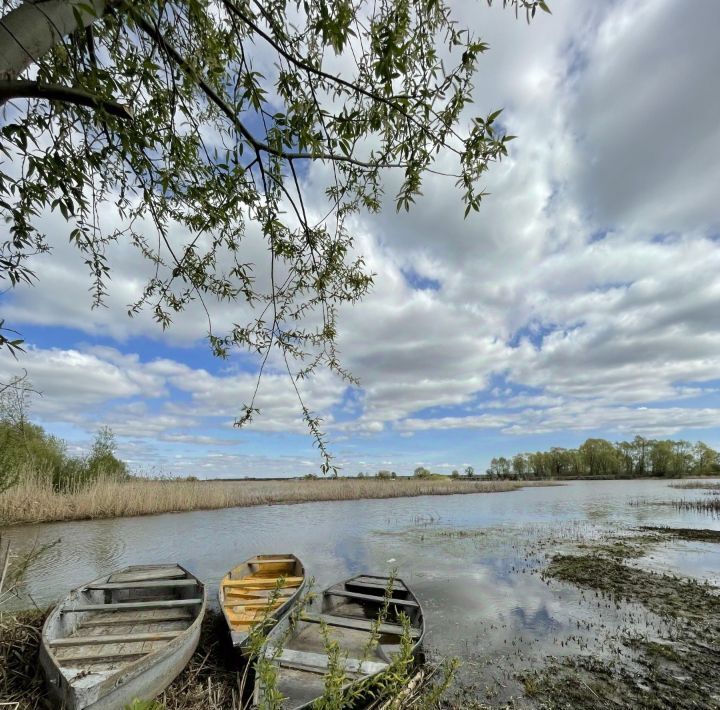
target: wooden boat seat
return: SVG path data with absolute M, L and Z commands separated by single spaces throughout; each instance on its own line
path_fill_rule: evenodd
M 388 580 L 384 582 L 381 579 L 365 577 L 360 577 L 356 578 L 350 579 L 345 582 L 345 586 L 357 586 L 372 589 L 386 590 L 388 587 Z M 407 587 L 402 583 L 398 581 L 393 581 L 392 590 L 395 591 L 407 591 Z
M 181 634 L 183 631 L 156 631 L 154 632 L 104 635 L 86 636 L 75 636 L 51 640 L 47 643 L 53 648 L 64 647 L 126 643 L 166 640 L 170 640 Z
M 274 658 L 282 666 L 324 674 L 328 670 L 329 662 L 326 654 L 284 649 L 276 657 L 271 647 L 265 655 L 270 658 Z M 389 664 L 381 662 L 350 658 L 340 660 L 345 672 L 374 674 L 386 669 Z
M 99 611 L 107 611 L 126 610 L 183 607 L 199 605 L 204 601 L 200 598 L 194 599 L 185 599 L 163 600 L 140 602 L 128 602 L 105 604 L 93 604 L 79 605 L 74 607 L 62 608 L 59 612 L 63 614 L 76 612 Z
M 146 580 L 104 583 L 97 583 L 88 585 L 83 588 L 85 590 L 103 590 L 144 589 L 197 586 L 197 581 L 193 579 L 184 579 Z
M 164 579 L 183 578 L 187 577 L 187 573 L 179 567 L 175 566 L 169 566 L 167 567 L 159 567 L 143 570 L 129 570 L 126 572 L 116 573 L 110 576 L 107 581 L 110 583 L 116 583 L 146 581 Z
M 62 665 L 75 665 L 102 664 L 117 663 L 121 660 L 137 659 L 147 655 L 152 651 L 150 649 L 146 651 L 130 651 L 104 652 L 97 654 L 78 654 L 65 656 L 57 659 L 58 663 Z
M 284 584 L 282 588 L 298 587 L 303 581 L 304 577 L 286 577 L 274 576 L 269 578 L 245 578 L 234 580 L 228 580 L 223 582 L 223 587 L 228 588 L 240 587 L 241 588 L 255 588 L 260 589 L 275 588 L 279 579 L 283 579 Z
M 371 631 L 375 622 L 370 619 L 363 619 L 337 616 L 328 614 L 320 614 L 318 615 L 303 615 L 299 620 L 311 623 L 324 623 L 330 626 L 353 629 Z M 378 633 L 383 634 L 391 634 L 402 636 L 403 632 L 403 625 L 383 622 L 377 628 Z M 420 631 L 414 627 L 410 627 L 410 632 L 411 638 L 416 638 L 420 636 Z
M 297 561 L 293 558 L 271 558 L 269 559 L 252 559 L 247 562 L 247 564 L 293 564 Z
M 78 624 L 78 628 L 98 626 L 150 624 L 166 622 L 192 621 L 194 617 L 189 611 L 181 609 L 175 611 L 172 610 L 158 614 L 152 615 L 152 610 L 128 616 L 112 611 L 107 614 L 99 614 L 83 620 Z
M 224 606 L 231 609 L 236 608 L 259 609 L 266 609 L 264 608 L 273 609 L 282 605 L 289 597 L 284 598 L 279 598 L 271 602 L 267 601 L 246 601 L 241 599 L 239 600 L 229 600 L 224 603 Z
M 371 595 L 337 589 L 328 589 L 326 594 L 348 598 L 379 603 L 382 603 L 386 600 L 384 596 Z M 389 604 L 406 606 L 415 608 L 420 607 L 418 603 L 412 600 L 389 598 Z

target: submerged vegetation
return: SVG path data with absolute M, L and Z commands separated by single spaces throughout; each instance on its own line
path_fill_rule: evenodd
M 671 505 L 679 510 L 686 510 L 710 514 L 711 515 L 720 515 L 720 498 L 716 497 L 711 497 L 695 500 L 684 500 L 670 501 L 670 505 Z
M 635 604 L 660 621 L 653 633 L 624 630 L 618 638 L 620 648 L 614 653 L 586 655 L 582 654 L 552 659 L 541 669 L 529 670 L 521 675 L 526 693 L 551 708 L 595 709 L 601 706 L 658 710 L 665 708 L 717 708 L 720 700 L 720 679 L 717 673 L 718 635 L 720 631 L 720 597 L 716 587 L 690 579 L 663 574 L 624 564 L 623 560 L 637 555 L 607 555 L 601 545 L 591 553 L 579 555 L 554 555 L 543 574 L 547 579 L 554 579 L 594 591 L 602 601 L 618 605 Z M 720 542 L 720 531 L 643 527 L 646 533 L 688 540 Z
M 492 459 L 487 475 L 492 478 L 543 479 L 584 478 L 630 478 L 659 477 L 678 478 L 686 476 L 720 475 L 720 454 L 702 442 L 692 444 L 688 441 L 652 440 L 637 436 L 633 440 L 613 443 L 603 439 L 589 439 L 576 449 L 553 447 L 549 451 L 517 454 L 511 458 L 500 457 Z

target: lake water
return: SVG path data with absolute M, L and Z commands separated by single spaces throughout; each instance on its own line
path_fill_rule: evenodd
M 428 648 L 431 654 L 463 658 L 463 677 L 488 686 L 488 698 L 505 700 L 520 691 L 511 678 L 512 671 L 545 658 L 595 647 L 598 653 L 628 623 L 649 629 L 660 622 L 630 607 L 619 609 L 569 585 L 544 581 L 538 573 L 547 555 L 563 551 L 580 542 L 646 525 L 720 529 L 720 518 L 653 504 L 664 500 L 704 498 L 704 491 L 671 489 L 666 481 L 571 482 L 564 486 L 531 488 L 502 493 L 313 503 L 168 514 L 136 518 L 20 526 L 0 531 L 16 551 L 59 539 L 63 541 L 30 568 L 25 591 L 37 605 L 48 605 L 72 588 L 128 564 L 177 561 L 205 580 L 213 600 L 219 580 L 231 566 L 258 553 L 293 552 L 301 558 L 319 590 L 349 575 L 364 572 L 382 574 L 395 567 L 419 598 L 426 613 Z M 691 576 L 720 585 L 720 544 L 670 541 L 654 545 L 647 556 L 632 563 Z

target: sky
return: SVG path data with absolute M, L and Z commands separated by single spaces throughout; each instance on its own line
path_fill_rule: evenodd
M 470 465 L 482 473 L 492 457 L 578 444 L 591 436 L 623 441 L 636 435 L 701 440 L 720 449 L 720 93 L 718 89 L 720 5 L 716 0 L 552 1 L 552 17 L 540 12 L 530 26 L 497 4 L 460 0 L 452 4 L 459 19 L 474 28 L 491 49 L 479 61 L 474 102 L 478 114 L 503 107 L 502 124 L 515 136 L 508 158 L 492 167 L 485 181 L 489 196 L 467 220 L 453 182 L 430 175 L 413 212 L 396 214 L 391 204 L 379 215 L 360 215 L 352 224 L 358 250 L 376 275 L 373 290 L 361 303 L 341 309 L 338 342 L 343 364 L 360 380 L 357 388 L 324 371 L 301 384 L 304 401 L 322 419 L 328 445 L 343 475 L 389 469 L 405 475 L 421 464 L 443 474 Z M 26 339 L 26 352 L 16 361 L 6 352 L 0 353 L 0 383 L 25 370 L 39 395 L 33 398 L 30 418 L 67 441 L 69 452 L 86 452 L 99 426 L 110 426 L 117 436 L 118 452 L 138 474 L 208 477 L 292 476 L 318 472 L 321 460 L 305 427 L 291 381 L 273 362 L 262 379 L 256 404 L 262 412 L 248 428 L 232 427 L 255 387 L 257 362 L 243 353 L 222 362 L 213 358 L 204 339 L 208 324 L 192 309 L 163 332 L 147 313 L 128 319 L 127 306 L 138 294 L 147 269 L 127 245 L 114 246 L 108 307 L 93 310 L 82 258 L 67 246 L 63 225 L 57 223 L 52 255 L 37 258 L 38 283 L 1 294 L 0 315 Z M 323 168 L 313 166 L 304 178 L 309 196 L 315 191 Z M 232 323 L 231 307 L 217 317 Z

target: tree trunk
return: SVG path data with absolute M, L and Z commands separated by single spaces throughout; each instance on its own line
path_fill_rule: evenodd
M 91 24 L 104 14 L 111 4 L 110 0 L 39 0 L 35 2 L 27 1 L 4 15 L 0 20 L 0 80 L 13 80 L 68 35 Z

